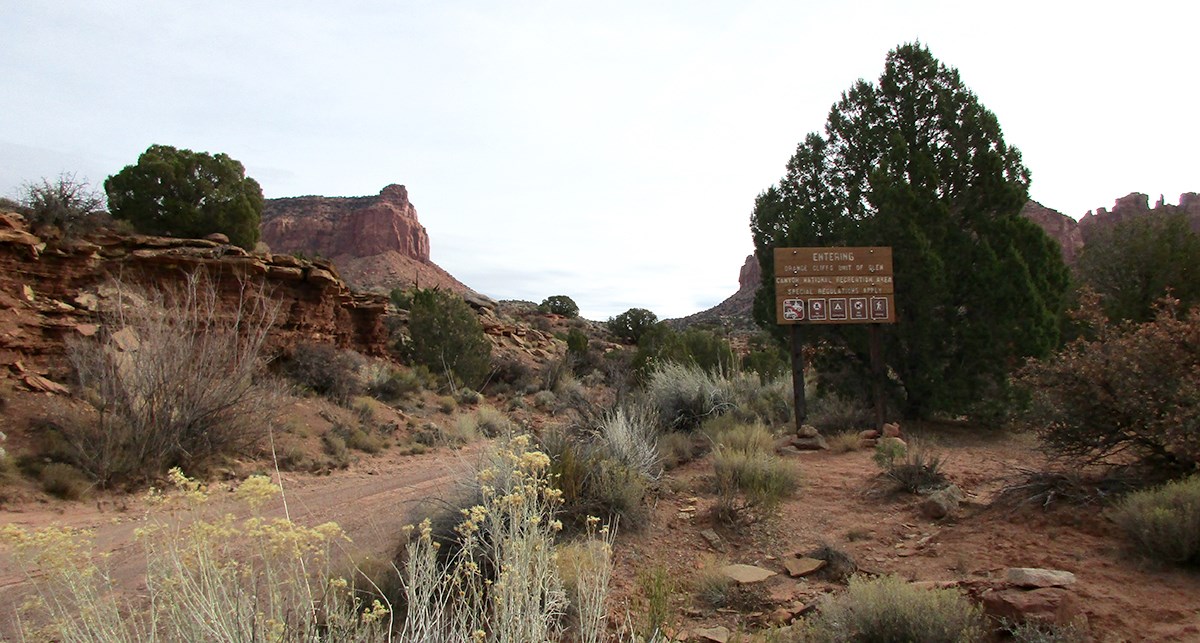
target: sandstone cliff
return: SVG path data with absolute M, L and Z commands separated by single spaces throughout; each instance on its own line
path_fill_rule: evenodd
M 95 335 L 107 284 L 111 278 L 169 288 L 197 270 L 204 271 L 218 287 L 218 295 L 231 304 L 239 299 L 243 282 L 264 287 L 248 289 L 277 302 L 280 311 L 269 342 L 280 349 L 301 341 L 330 342 L 368 354 L 384 354 L 388 335 L 383 321 L 388 299 L 379 295 L 352 293 L 329 262 L 300 260 L 288 255 L 252 255 L 237 247 L 215 241 L 101 233 L 73 241 L 35 236 L 18 215 L 0 213 L 0 365 L 43 363 L 63 354 L 66 337 Z
M 1044 230 L 1046 234 L 1057 241 L 1061 249 L 1064 261 L 1069 265 L 1073 264 L 1081 251 L 1084 243 L 1083 236 L 1078 222 L 1074 219 L 1055 210 L 1046 207 L 1035 201 L 1029 200 L 1022 209 L 1021 214 L 1035 223 Z
M 458 292 L 465 292 L 468 288 L 431 261 L 429 239 L 404 186 L 392 184 L 386 187 L 376 196 L 356 197 L 307 196 L 267 200 L 262 217 L 262 239 L 274 252 L 293 253 L 330 259 L 349 283 L 356 287 L 389 289 L 414 283 L 424 287 L 438 287 Z
M 1161 195 L 1152 209 L 1149 205 L 1149 196 L 1142 193 L 1133 193 L 1117 199 L 1111 211 L 1102 207 L 1094 211 L 1089 211 L 1080 219 L 1079 225 L 1085 240 L 1090 230 L 1094 230 L 1096 226 L 1113 225 L 1122 221 L 1151 213 L 1183 213 L 1189 220 L 1193 231 L 1200 233 L 1200 194 L 1191 192 L 1181 194 L 1178 205 L 1167 204 Z

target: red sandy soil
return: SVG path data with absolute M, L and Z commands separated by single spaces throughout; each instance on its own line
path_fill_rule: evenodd
M 827 544 L 850 555 L 864 572 L 899 575 L 912 581 L 1001 580 L 1008 567 L 1039 567 L 1072 571 L 1079 581 L 1073 585 L 1096 641 L 1200 641 L 1200 573 L 1146 564 L 1130 554 L 1101 508 L 1023 506 L 1015 509 L 990 505 L 998 491 L 1022 478 L 1017 469 L 1046 465 L 1030 436 L 982 434 L 961 428 L 939 427 L 922 433 L 948 457 L 944 471 L 968 496 L 958 515 L 936 522 L 920 515 L 917 496 L 879 492 L 878 469 L 868 450 L 845 453 L 817 452 L 788 457 L 803 478 L 802 487 L 775 517 L 738 530 L 716 526 L 708 514 L 714 498 L 704 491 L 711 464 L 703 459 L 669 473 L 668 486 L 681 490 L 659 500 L 650 525 L 637 533 L 625 532 L 619 542 L 614 592 L 637 618 L 637 576 L 656 565 L 665 565 L 678 588 L 672 601 L 676 632 L 723 625 L 736 632 L 764 627 L 774 606 L 812 599 L 843 587 L 826 582 L 788 579 L 780 560 Z M 689 591 L 688 582 L 715 559 L 723 562 L 754 564 L 779 572 L 762 588 L 769 601 L 752 615 L 708 609 Z M 706 527 L 715 529 L 724 541 L 724 552 L 715 551 L 699 532 Z
M 786 578 L 781 560 L 826 544 L 848 553 L 865 572 L 897 574 L 912 580 L 985 580 L 1001 578 L 1007 567 L 1043 567 L 1073 571 L 1079 580 L 1073 587 L 1097 641 L 1200 641 L 1200 573 L 1148 565 L 1128 553 L 1102 509 L 1028 506 L 1014 510 L 989 505 L 1000 489 L 1017 481 L 1017 468 L 1044 465 L 1032 439 L 945 428 L 923 435 L 941 445 L 949 478 L 966 492 L 967 500 L 957 516 L 937 522 L 921 517 L 915 496 L 878 493 L 877 469 L 868 450 L 839 454 L 821 452 L 788 457 L 804 480 L 799 491 L 775 516 L 736 529 L 716 525 L 708 515 L 714 498 L 706 489 L 711 463 L 703 458 L 668 473 L 649 522 L 637 531 L 626 525 L 618 539 L 611 609 L 637 622 L 641 614 L 638 577 L 663 566 L 676 587 L 671 600 L 673 632 L 682 632 L 719 624 L 744 633 L 767 625 L 772 609 L 843 588 L 840 584 Z M 328 475 L 286 473 L 284 477 L 292 518 L 307 524 L 336 520 L 354 540 L 348 555 L 389 556 L 415 502 L 449 496 L 456 482 L 467 477 L 479 444 L 459 452 L 441 449 L 423 455 L 401 456 L 395 449 Z M 55 524 L 94 529 L 100 549 L 112 552 L 113 575 L 121 588 L 136 592 L 143 564 L 131 534 L 144 518 L 142 502 L 131 496 L 97 502 L 23 501 L 0 511 L 0 521 L 34 528 Z M 690 584 L 700 568 L 715 561 L 755 564 L 780 572 L 761 590 L 768 601 L 751 611 L 710 610 L 695 598 Z M 0 635 L 4 635 L 26 583 L 6 551 L 0 551 Z M 705 528 L 715 528 L 724 544 L 716 551 L 700 534 Z

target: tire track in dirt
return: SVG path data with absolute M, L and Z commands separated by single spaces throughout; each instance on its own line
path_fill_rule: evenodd
M 266 518 L 281 518 L 290 513 L 291 519 L 299 524 L 314 525 L 330 521 L 337 522 L 351 539 L 341 554 L 353 558 L 364 556 L 390 557 L 404 525 L 412 521 L 412 511 L 422 504 L 453 497 L 458 484 L 470 479 L 472 468 L 485 442 L 457 451 L 441 450 L 414 456 L 384 454 L 329 475 L 282 473 L 287 509 L 280 502 L 270 503 L 260 513 Z M 0 511 L 0 524 L 11 524 L 31 530 L 55 526 L 92 530 L 95 552 L 110 555 L 106 563 L 115 590 L 133 598 L 144 592 L 145 558 L 134 537 L 135 530 L 147 524 L 146 504 L 142 498 L 124 498 L 115 500 L 102 500 L 91 506 L 80 503 L 61 504 L 52 508 L 22 507 Z M 0 638 L 15 635 L 15 611 L 33 590 L 24 572 L 7 547 L 0 549 Z M 219 515 L 230 511 L 242 517 L 246 510 L 231 497 L 235 483 L 209 484 L 210 500 L 205 509 Z

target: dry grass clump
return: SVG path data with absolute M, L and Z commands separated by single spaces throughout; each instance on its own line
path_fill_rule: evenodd
M 732 409 L 734 405 L 728 390 L 720 378 L 696 366 L 687 366 L 667 361 L 652 372 L 645 386 L 645 395 L 649 405 L 654 408 L 667 430 L 694 431 L 706 418 L 720 414 Z
M 597 516 L 607 522 L 619 521 L 623 529 L 639 531 L 644 525 L 649 514 L 645 499 L 650 490 L 651 481 L 640 471 L 619 460 L 610 453 L 602 441 L 583 438 L 560 430 L 549 432 L 541 438 L 541 447 L 551 458 L 551 472 L 556 485 L 563 493 L 559 516 L 570 531 L 578 530 L 584 527 L 589 516 Z
M 824 603 L 819 614 L 808 622 L 807 641 L 919 641 L 923 643 L 972 643 L 983 639 L 987 634 L 980 610 L 957 590 L 916 588 L 897 576 L 887 576 L 871 580 L 856 576 L 851 578 L 847 592 Z
M 824 433 L 831 433 L 837 431 L 846 431 L 861 427 L 868 427 L 874 424 L 874 410 L 861 400 L 831 392 L 827 392 L 808 400 L 806 422 Z
M 12 546 L 17 559 L 31 571 L 28 577 L 35 588 L 34 600 L 22 611 L 20 626 L 23 640 L 130 642 L 150 640 L 195 641 L 310 640 L 368 642 L 386 640 L 391 618 L 390 607 L 378 601 L 366 606 L 346 590 L 348 582 L 329 573 L 331 547 L 346 537 L 333 522 L 307 528 L 284 518 L 266 519 L 259 511 L 265 502 L 278 498 L 279 488 L 263 475 L 246 479 L 234 493 L 252 512 L 245 520 L 209 511 L 207 488 L 174 469 L 170 472 L 172 491 L 151 493 L 150 503 L 158 508 L 138 534 L 138 544 L 146 550 L 148 605 L 124 602 L 113 589 L 85 532 L 66 528 L 51 528 L 31 532 L 11 525 L 0 531 L 0 537 Z
M 50 463 L 40 468 L 38 476 L 42 489 L 47 493 L 58 498 L 66 500 L 80 500 L 91 486 L 91 482 L 84 473 L 75 467 L 64 463 Z
M 835 433 L 827 438 L 827 443 L 830 451 L 836 454 L 846 453 L 862 449 L 862 440 L 857 431 L 851 430 Z
M 799 483 L 797 474 L 791 465 L 774 454 L 772 436 L 759 424 L 744 424 L 719 432 L 713 453 L 714 485 L 718 498 L 714 509 L 716 518 L 723 523 L 732 524 L 747 518 L 749 513 L 757 511 L 771 511 L 794 492 Z
M 1112 512 L 1112 518 L 1139 553 L 1154 559 L 1174 564 L 1194 566 L 1200 565 L 1200 475 L 1194 475 L 1186 479 L 1170 482 L 1158 488 L 1132 493 L 1125 497 Z
M 945 458 L 914 438 L 907 445 L 898 439 L 885 437 L 877 444 L 873 459 L 883 469 L 885 477 L 893 483 L 897 489 L 916 494 L 928 492 L 946 486 L 947 479 L 942 468 Z

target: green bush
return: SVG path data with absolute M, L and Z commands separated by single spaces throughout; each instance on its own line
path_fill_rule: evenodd
M 634 367 L 640 371 L 645 371 L 665 362 L 672 362 L 685 365 L 696 366 L 709 373 L 717 374 L 733 372 L 735 363 L 734 354 L 726 338 L 710 330 L 690 328 L 680 333 L 661 323 L 646 330 L 641 336 L 638 342 L 638 350 L 634 360 Z
M 413 292 L 409 320 L 409 332 L 412 340 L 408 352 L 412 359 L 460 385 L 478 390 L 482 386 L 491 370 L 491 342 L 487 339 L 477 315 L 469 305 L 459 296 L 435 289 L 419 289 Z
M 610 319 L 606 323 L 609 331 L 622 340 L 630 344 L 638 344 L 643 334 L 658 323 L 658 318 L 653 312 L 640 308 L 632 308 Z
M 570 318 L 578 317 L 579 312 L 579 308 L 575 301 L 568 296 L 564 295 L 557 295 L 546 298 L 539 306 L 539 312 L 555 314 Z
M 1104 463 L 1109 457 L 1119 454 L 1121 463 L 1137 463 L 1170 476 L 1192 471 L 1200 464 L 1200 432 L 1193 429 L 1200 424 L 1200 308 L 1182 312 L 1173 300 L 1161 301 L 1154 320 L 1142 324 L 1108 322 L 1100 312 L 1095 296 L 1085 294 L 1077 317 L 1088 325 L 1088 334 L 1073 341 L 1054 356 L 1025 365 L 1016 379 L 1032 398 L 1021 419 L 1036 430 L 1044 446 L 1055 455 L 1083 464 Z
M 361 393 L 364 388 L 358 370 L 364 366 L 365 358 L 353 351 L 339 349 L 332 345 L 305 342 L 295 346 L 291 353 L 282 363 L 283 372 L 294 382 L 339 404 L 346 405 L 352 397 Z
M 214 155 L 161 145 L 152 145 L 138 157 L 137 164 L 128 166 L 105 180 L 104 185 L 113 217 L 129 221 L 142 233 L 189 238 L 200 238 L 212 233 L 224 233 L 232 243 L 248 250 L 253 249 L 260 236 L 260 219 L 264 204 L 261 188 L 253 178 L 246 177 L 244 165 L 225 154 Z
M 817 641 L 870 643 L 887 641 L 933 643 L 972 643 L 985 639 L 987 634 L 980 610 L 958 591 L 950 589 L 925 589 L 914 587 L 899 577 L 887 575 L 871 581 L 854 575 L 846 593 L 825 602 L 820 612 L 810 623 L 810 640 Z
M 1151 558 L 1171 563 L 1192 566 L 1200 565 L 1200 475 L 1194 475 L 1186 479 L 1172 482 L 1158 488 L 1132 493 L 1122 500 L 1112 513 L 1112 518 L 1135 547 L 1136 551 Z

